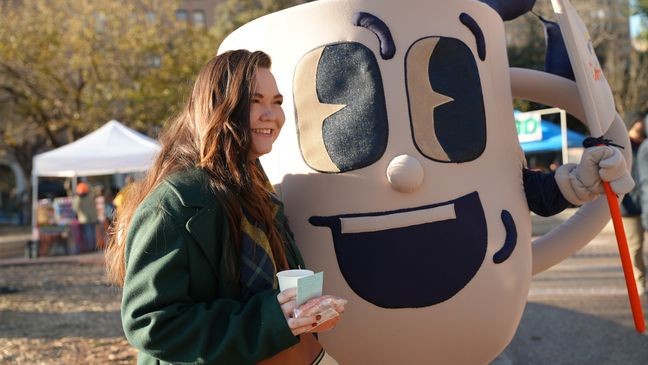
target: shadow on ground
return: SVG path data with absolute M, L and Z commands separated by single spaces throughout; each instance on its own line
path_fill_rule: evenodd
M 510 344 L 504 352 L 513 364 L 538 365 L 608 364 L 612 365 L 623 364 L 648 364 L 648 336 L 637 333 L 633 328 L 620 325 L 613 321 L 603 319 L 599 317 L 558 307 L 535 303 L 527 303 L 518 331 Z
M 120 315 L 118 311 L 104 311 L 100 312 L 92 311 L 64 312 L 27 312 L 8 310 L 2 310 L 0 314 L 0 339 L 18 338 L 45 339 L 58 339 L 67 337 L 102 338 L 122 337 L 123 333 L 119 326 L 101 326 L 102 323 L 120 323 Z

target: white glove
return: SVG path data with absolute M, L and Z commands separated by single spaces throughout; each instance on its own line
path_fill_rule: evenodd
M 555 179 L 560 190 L 564 197 L 571 203 L 575 205 L 581 205 L 586 202 L 595 198 L 599 194 L 604 192 L 602 181 L 609 181 L 612 189 L 616 194 L 625 194 L 632 190 L 635 184 L 625 164 L 625 160 L 619 150 L 613 147 L 607 146 L 596 146 L 585 149 L 581 159 L 580 164 L 566 164 L 559 167 L 556 172 Z

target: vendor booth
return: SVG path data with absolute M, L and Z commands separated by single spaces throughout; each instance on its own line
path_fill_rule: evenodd
M 546 109 L 523 113 L 515 111 L 514 113 L 519 143 L 526 157 L 529 168 L 549 171 L 553 171 L 563 164 L 574 161 L 579 161 L 583 150 L 583 142 L 587 136 L 567 128 L 565 111 L 557 108 Z M 541 117 L 548 114 L 560 114 L 560 124 L 556 124 Z
M 547 120 L 542 120 L 540 126 L 541 126 L 542 136 L 540 140 L 524 142 L 521 142 L 520 144 L 525 154 L 562 151 L 563 147 L 563 139 L 560 126 Z M 584 140 L 587 136 L 572 130 L 566 129 L 566 148 L 572 148 L 581 147 Z
M 32 174 L 32 218 L 32 243 L 39 243 L 32 249 L 38 256 L 78 252 L 79 226 L 72 208 L 72 197 L 59 197 L 51 199 L 38 199 L 38 181 L 40 177 L 51 177 L 72 178 L 73 182 L 78 177 L 117 174 L 145 171 L 150 167 L 160 149 L 157 141 L 127 127 L 115 120 L 111 120 L 95 131 L 65 146 L 34 156 Z

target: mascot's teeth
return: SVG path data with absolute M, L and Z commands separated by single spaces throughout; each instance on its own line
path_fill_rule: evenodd
M 353 233 L 370 232 L 389 229 L 406 227 L 421 224 L 452 219 L 456 218 L 454 204 L 450 204 L 416 211 L 389 214 L 381 216 L 374 216 L 341 218 L 341 233 Z

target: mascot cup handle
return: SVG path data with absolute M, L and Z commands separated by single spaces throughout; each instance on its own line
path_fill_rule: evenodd
M 608 200 L 604 194 L 597 198 L 584 204 L 576 213 L 565 222 L 544 235 L 533 241 L 532 253 L 533 257 L 533 274 L 541 272 L 561 261 L 583 247 L 595 237 L 610 220 L 610 212 L 613 208 L 618 214 L 618 206 L 613 206 L 623 198 Z M 511 73 L 511 85 L 513 97 L 533 101 L 563 109 L 580 120 L 589 122 L 585 115 L 576 83 L 568 79 L 539 71 L 512 68 Z M 645 323 L 640 301 L 630 268 L 627 244 L 622 236 L 623 225 L 619 231 L 617 225 L 622 223 L 618 219 L 615 223 L 615 229 L 619 246 L 636 331 L 642 334 L 645 330 Z M 626 167 L 630 170 L 632 163 L 631 147 L 625 125 L 618 113 L 614 113 L 614 119 L 606 131 L 602 131 L 605 139 L 611 140 L 623 147 L 622 152 L 626 162 Z M 591 130 L 597 131 L 596 125 Z M 609 192 L 614 199 L 613 192 Z
M 533 241 L 533 275 L 539 273 L 560 262 L 582 248 L 598 234 L 610 220 L 610 211 L 604 195 L 581 206 L 574 215 L 566 221 L 549 232 Z M 529 69 L 511 68 L 511 85 L 513 97 L 520 99 L 536 102 L 563 109 L 580 120 L 587 121 L 579 96 L 579 92 L 576 83 L 568 79 L 543 72 Z M 621 151 L 626 161 L 626 165 L 629 170 L 632 162 L 631 148 L 628 135 L 622 119 L 617 113 L 614 120 L 608 129 L 603 135 L 606 139 L 610 139 L 623 147 Z

